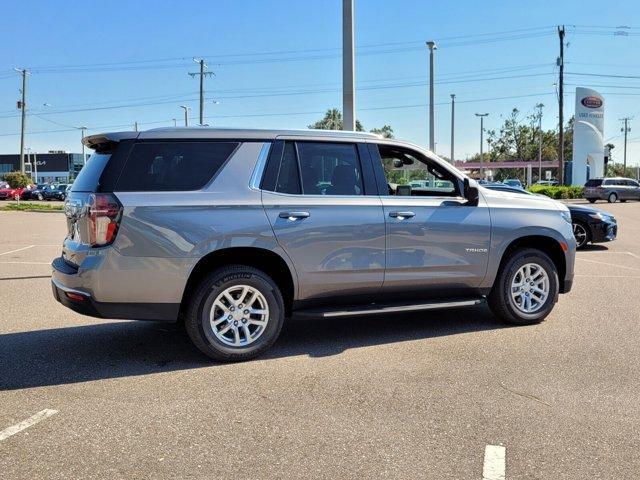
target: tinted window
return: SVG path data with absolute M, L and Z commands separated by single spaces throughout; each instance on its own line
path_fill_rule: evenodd
M 312 195 L 363 195 L 362 172 L 355 144 L 343 143 L 311 142 L 299 142 L 297 146 L 302 182 L 303 194 Z
M 296 194 L 301 194 L 300 178 L 295 148 L 294 143 L 287 143 L 284 148 L 282 160 L 280 166 L 276 183 L 276 191 L 281 193 Z
M 93 153 L 82 168 L 74 182 L 72 188 L 72 192 L 93 192 L 97 191 L 98 182 L 103 171 L 111 156 L 111 154 L 107 154 Z M 45 186 L 47 190 L 52 188 L 49 186 Z
M 597 187 L 601 185 L 602 185 L 603 181 L 602 179 L 590 179 L 586 182 L 585 187 Z
M 636 187 L 640 186 L 637 181 L 631 180 L 627 180 L 628 185 L 634 187 Z
M 136 144 L 128 158 L 116 185 L 115 191 L 179 191 L 196 190 L 205 186 L 218 171 L 236 148 L 239 143 L 231 142 L 156 142 Z

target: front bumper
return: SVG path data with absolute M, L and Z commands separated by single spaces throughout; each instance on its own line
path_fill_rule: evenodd
M 599 243 L 612 241 L 616 239 L 617 235 L 617 222 L 612 222 L 600 221 L 602 222 L 592 223 L 589 225 L 591 232 L 591 238 L 593 243 Z
M 178 317 L 180 304 L 172 303 L 98 302 L 93 296 L 91 292 L 76 286 L 79 282 L 78 270 L 67 263 L 62 257 L 57 257 L 52 263 L 53 272 L 51 281 L 54 298 L 63 305 L 81 314 L 93 317 L 111 319 L 146 320 L 169 322 L 175 322 Z

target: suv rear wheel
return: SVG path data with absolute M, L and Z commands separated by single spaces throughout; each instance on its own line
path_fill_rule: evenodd
M 549 257 L 541 251 L 527 248 L 513 252 L 510 259 L 502 266 L 488 299 L 490 308 L 497 317 L 509 323 L 520 325 L 534 324 L 542 322 L 551 311 L 557 301 L 559 290 L 559 281 L 556 267 Z
M 216 360 L 230 362 L 247 360 L 257 356 L 273 345 L 280 333 L 284 319 L 284 309 L 282 295 L 276 283 L 263 272 L 253 267 L 235 265 L 218 269 L 205 278 L 198 286 L 188 305 L 185 323 L 188 334 L 198 349 L 211 358 Z
M 607 199 L 609 203 L 614 203 L 616 202 L 618 198 L 617 194 L 612 192 L 613 193 L 610 193 Z

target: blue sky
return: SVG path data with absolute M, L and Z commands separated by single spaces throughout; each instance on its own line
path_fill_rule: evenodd
M 0 153 L 16 152 L 19 147 L 19 116 L 15 107 L 20 85 L 14 66 L 32 69 L 28 87 L 30 109 L 27 145 L 37 151 L 53 149 L 79 150 L 80 132 L 69 129 L 85 124 L 91 133 L 107 130 L 129 130 L 137 120 L 141 129 L 173 125 L 173 119 L 182 120 L 181 104 L 192 106 L 193 124 L 197 115 L 197 81 L 186 74 L 198 69 L 191 57 L 205 57 L 215 76 L 207 79 L 206 122 L 218 126 L 305 128 L 330 107 L 341 107 L 341 0 L 311 1 L 291 0 L 70 2 L 4 0 L 0 56 Z M 551 129 L 557 122 L 555 59 L 559 52 L 555 25 L 567 24 L 566 75 L 565 117 L 572 116 L 575 85 L 592 86 L 605 94 L 605 137 L 618 146 L 613 155 L 622 158 L 619 117 L 633 116 L 629 160 L 638 164 L 640 155 L 640 3 L 629 0 L 604 4 L 600 1 L 542 1 L 532 2 L 459 0 L 450 2 L 356 0 L 357 88 L 357 115 L 367 129 L 390 123 L 398 137 L 425 145 L 428 140 L 428 54 L 423 42 L 433 38 L 439 45 L 436 60 L 436 150 L 448 156 L 450 132 L 450 93 L 456 93 L 456 158 L 464 158 L 478 151 L 479 124 L 474 112 L 489 112 L 486 128 L 496 128 L 514 106 L 529 114 L 537 102 L 545 103 L 543 126 Z M 631 78 L 587 76 L 574 73 L 635 76 Z M 628 35 L 613 35 L 621 24 Z

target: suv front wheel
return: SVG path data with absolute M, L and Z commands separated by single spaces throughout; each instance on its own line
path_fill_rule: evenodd
M 509 323 L 520 325 L 534 324 L 542 322 L 551 311 L 557 301 L 559 290 L 559 283 L 557 269 L 549 257 L 541 251 L 527 248 L 513 252 L 507 262 L 502 266 L 488 299 L 490 308 L 497 317 Z
M 280 333 L 284 319 L 284 307 L 281 293 L 275 282 L 263 272 L 253 267 L 236 265 L 222 268 L 213 272 L 200 283 L 190 301 L 185 319 L 186 329 L 191 339 L 198 349 L 211 358 L 216 360 L 230 362 L 247 360 L 257 356 L 273 345 Z

